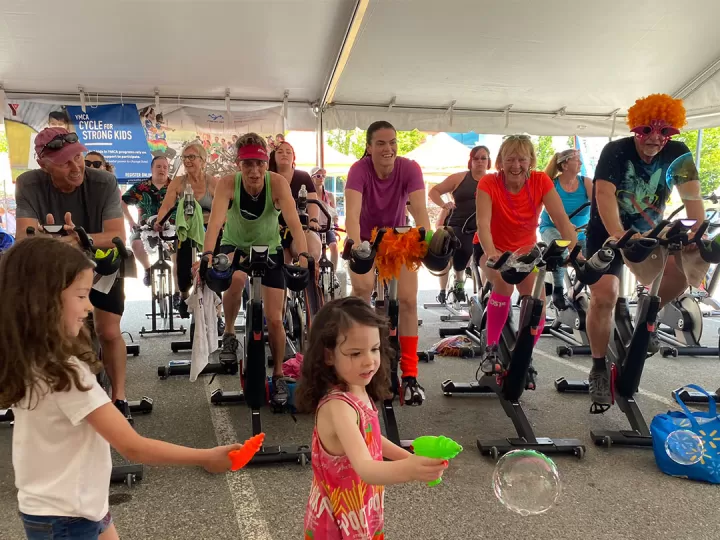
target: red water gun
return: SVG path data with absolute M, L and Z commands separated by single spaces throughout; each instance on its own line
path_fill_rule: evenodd
M 236 471 L 242 468 L 248 464 L 257 452 L 261 449 L 265 435 L 264 433 L 260 433 L 245 441 L 245 442 L 240 449 L 231 451 L 227 454 L 231 461 L 231 471 Z

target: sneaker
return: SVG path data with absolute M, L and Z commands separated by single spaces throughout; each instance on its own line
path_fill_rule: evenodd
M 120 411 L 129 423 L 132 423 L 133 421 L 128 401 L 126 400 L 115 400 L 114 404 L 116 408 Z
M 218 335 L 224 335 L 225 329 L 225 325 L 224 321 L 221 316 L 220 318 L 218 315 L 217 322 L 217 329 Z
M 655 331 L 650 333 L 648 347 L 648 355 L 652 355 L 656 353 L 660 350 L 660 343 L 657 332 L 657 326 Z
M 444 305 L 446 304 L 446 292 L 445 290 L 441 290 L 437 296 L 436 299 L 439 304 Z
M 273 387 L 270 400 L 275 406 L 283 407 L 287 405 L 289 398 L 288 380 L 282 376 L 273 376 L 272 380 L 273 382 Z
M 452 291 L 454 296 L 455 302 L 460 303 L 466 303 L 466 296 L 464 286 L 464 282 L 456 282 L 454 286 Z
M 173 307 L 175 311 L 179 311 L 180 305 L 182 301 L 182 298 L 180 293 L 179 292 L 175 292 L 172 297 Z
M 178 306 L 177 311 L 180 318 L 185 319 L 190 318 L 190 315 L 187 303 L 186 303 L 185 299 L 181 299 L 181 300 Z
M 152 270 L 148 268 L 149 269 L 145 269 L 144 273 L 143 284 L 148 287 L 152 286 L 151 285 L 152 275 Z
M 483 356 L 480 369 L 484 374 L 491 375 L 496 375 L 502 373 L 503 369 L 498 350 L 498 345 L 488 346 Z
M 536 385 L 537 371 L 531 364 L 528 368 L 525 389 L 533 391 L 536 389 Z
M 593 408 L 591 408 L 591 413 L 596 414 L 604 412 L 612 405 L 612 399 L 609 374 L 607 369 L 598 369 L 592 368 L 588 376 L 589 386 L 589 391 L 591 399 L 593 403 Z
M 552 294 L 552 303 L 555 309 L 559 311 L 563 311 L 569 307 L 566 301 L 565 296 L 563 292 L 554 291 Z
M 333 273 L 332 284 L 332 288 L 334 291 L 338 291 L 340 288 L 340 284 L 338 279 L 336 275 L 334 274 Z
M 239 345 L 237 337 L 233 334 L 224 334 L 222 338 L 222 349 L 220 353 L 220 362 L 237 362 L 237 352 Z
M 425 399 L 425 395 L 424 388 L 420 385 L 415 377 L 402 377 L 403 399 L 404 405 L 417 406 L 421 405 Z

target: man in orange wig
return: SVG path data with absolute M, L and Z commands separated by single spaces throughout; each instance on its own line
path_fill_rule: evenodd
M 683 142 L 670 140 L 686 124 L 685 111 L 682 101 L 663 94 L 654 94 L 638 100 L 628 111 L 627 123 L 634 135 L 610 142 L 603 149 L 595 171 L 591 215 L 587 230 L 587 257 L 599 250 L 609 237 L 620 238 L 630 228 L 644 234 L 661 221 L 671 189 L 666 182 L 666 170 L 675 159 L 690 151 Z M 614 260 L 611 271 L 591 287 L 591 300 L 586 322 L 593 360 L 593 365 L 589 376 L 590 394 L 594 404 L 593 411 L 602 412 L 611 405 L 610 380 L 605 358 L 610 336 L 613 312 L 619 293 L 619 278 L 623 265 L 623 257 L 617 256 Z M 672 257 L 667 264 L 659 293 L 662 306 L 673 300 L 687 288 L 687 280 Z M 686 205 L 687 216 L 699 226 L 705 218 L 697 172 L 693 167 L 692 174 L 695 179 L 677 187 Z M 657 336 L 651 338 L 651 347 L 657 347 Z

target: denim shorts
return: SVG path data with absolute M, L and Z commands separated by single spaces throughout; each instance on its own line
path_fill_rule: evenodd
M 112 518 L 109 511 L 102 521 L 95 522 L 79 517 L 55 516 L 33 516 L 20 513 L 28 540 L 97 540 L 100 534 L 106 531 L 112 525 Z

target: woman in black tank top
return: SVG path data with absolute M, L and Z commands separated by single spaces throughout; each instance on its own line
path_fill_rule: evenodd
M 462 234 L 461 230 L 464 223 L 475 211 L 475 200 L 478 181 L 484 176 L 492 165 L 489 149 L 484 146 L 476 146 L 471 150 L 468 165 L 468 171 L 452 174 L 439 184 L 432 187 L 428 195 L 431 201 L 441 208 L 441 213 L 437 225 L 448 225 L 453 227 L 454 231 L 461 243 L 461 247 L 455 252 L 452 265 L 455 272 L 455 284 L 452 291 L 456 302 L 466 302 L 464 287 L 464 272 L 467 267 L 472 255 L 472 234 Z M 449 268 L 447 272 L 440 276 L 440 292 L 436 299 L 442 304 L 446 303 Z M 453 200 L 447 202 L 441 197 L 445 194 L 451 194 Z

